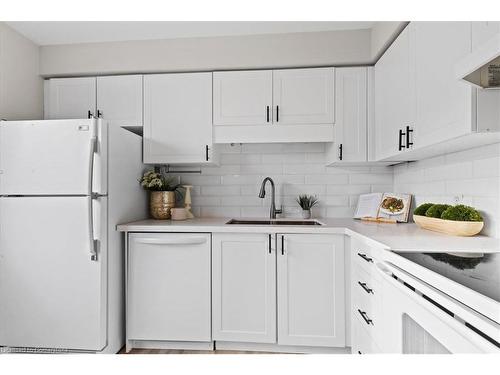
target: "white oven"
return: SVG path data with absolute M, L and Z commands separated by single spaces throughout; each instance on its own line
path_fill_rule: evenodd
M 439 353 L 500 353 L 500 325 L 493 320 L 481 314 L 395 265 L 390 259 L 385 259 L 376 264 L 377 271 L 383 280 L 382 293 L 382 302 L 384 306 L 383 322 L 384 328 L 383 352 L 394 353 L 424 354 Z M 390 258 L 397 259 L 397 255 L 393 254 Z

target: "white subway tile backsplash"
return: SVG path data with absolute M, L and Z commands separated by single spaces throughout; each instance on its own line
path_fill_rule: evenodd
M 394 167 L 394 191 L 411 193 L 415 195 L 415 204 L 418 205 L 425 202 L 472 205 L 480 210 L 485 220 L 485 228 L 482 233 L 494 236 L 500 236 L 499 209 L 500 177 L 500 145 L 496 144 L 445 155 L 416 162 L 399 165 Z
M 265 217 L 269 216 L 270 186 L 267 186 L 265 199 L 257 198 L 263 177 L 271 176 L 276 184 L 276 201 L 278 206 L 283 205 L 286 215 L 296 217 L 301 216 L 301 210 L 294 199 L 300 194 L 310 194 L 318 196 L 320 202 L 313 212 L 316 217 L 351 217 L 355 208 L 359 194 L 374 192 L 401 192 L 413 194 L 417 205 L 427 201 L 453 204 L 458 203 L 473 205 L 481 211 L 485 218 L 485 234 L 500 236 L 500 219 L 498 214 L 500 206 L 500 145 L 492 145 L 394 166 L 361 166 L 353 167 L 339 166 L 325 167 L 325 145 L 321 143 L 301 144 L 262 144 L 220 145 L 220 166 L 202 167 L 202 175 L 180 175 L 180 183 L 193 185 L 193 213 L 198 216 L 215 217 Z

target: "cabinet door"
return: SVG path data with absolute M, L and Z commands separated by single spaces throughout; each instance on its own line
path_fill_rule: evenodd
M 362 67 L 358 68 L 337 68 L 335 76 L 335 97 L 336 119 L 334 127 L 335 131 L 335 145 L 337 150 L 336 161 L 353 162 L 360 162 L 367 161 L 367 68 Z
M 286 234 L 277 236 L 279 249 L 277 256 L 278 304 L 278 344 L 289 345 L 345 347 L 345 312 L 344 289 L 344 241 L 341 235 L 303 234 Z
M 89 110 L 92 115 L 96 115 L 96 77 L 82 77 L 78 78 L 55 78 L 49 80 L 48 86 L 49 98 L 47 119 L 81 119 L 89 117 Z
M 414 126 L 414 67 L 411 62 L 410 43 L 410 28 L 406 27 L 403 31 L 375 65 L 375 156 L 377 160 L 394 156 L 400 153 L 399 146 L 399 130 L 405 129 L 406 126 Z
M 273 123 L 282 125 L 293 124 L 334 124 L 334 68 L 313 68 L 311 69 L 297 69 L 273 70 L 273 102 L 274 108 L 273 119 Z
M 471 22 L 412 22 L 410 26 L 413 32 L 412 48 L 415 52 L 415 59 L 416 117 L 414 147 L 419 148 L 434 144 L 466 134 L 470 133 L 472 125 L 472 93 L 473 87 L 456 78 L 454 68 L 457 61 L 471 52 Z
M 211 279 L 210 260 L 210 234 L 204 233 L 131 233 L 129 237 L 127 285 L 127 339 L 132 340 L 204 341 L 211 341 L 210 283 Z
M 213 234 L 212 283 L 213 339 L 221 341 L 235 341 L 269 343 L 276 343 L 276 263 L 275 240 L 274 235 L 262 234 L 239 234 Z
M 123 76 L 109 76 L 97 77 L 97 107 L 99 116 L 120 126 L 142 126 L 143 108 L 143 100 L 142 75 L 127 75 Z
M 213 73 L 213 82 L 214 86 L 213 91 L 213 121 L 214 125 L 262 125 L 271 124 L 272 120 L 272 71 L 268 70 L 263 70 L 259 71 L 249 71 L 217 72 Z
M 212 135 L 212 73 L 187 73 L 185 74 L 161 74 L 144 76 L 144 163 L 203 163 L 211 161 Z

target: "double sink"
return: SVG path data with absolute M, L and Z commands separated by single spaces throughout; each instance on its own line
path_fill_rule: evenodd
M 232 219 L 225 224 L 238 225 L 274 225 L 297 226 L 319 226 L 324 225 L 318 221 L 314 220 L 297 220 L 275 219 L 271 220 L 259 219 L 252 220 L 236 219 Z

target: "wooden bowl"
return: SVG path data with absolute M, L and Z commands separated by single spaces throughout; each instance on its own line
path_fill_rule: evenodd
M 418 226 L 424 229 L 456 236 L 473 236 L 479 233 L 482 229 L 485 223 L 483 222 L 455 221 L 429 217 L 418 215 L 413 215 L 413 219 Z

